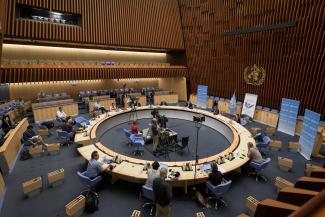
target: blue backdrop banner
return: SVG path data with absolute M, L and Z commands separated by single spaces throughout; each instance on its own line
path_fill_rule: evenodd
M 207 107 L 208 88 L 208 86 L 200 85 L 198 85 L 197 90 L 197 107 L 199 108 L 206 109 Z
M 280 112 L 280 116 L 278 126 L 278 130 L 282 132 L 286 133 L 292 136 L 296 135 L 295 134 L 296 122 L 299 109 L 300 101 L 293 100 L 284 98 L 282 98 L 281 108 Z
M 312 111 L 306 109 L 305 112 L 303 123 L 300 136 L 299 142 L 301 146 L 301 150 L 300 152 L 302 156 L 309 160 L 312 153 L 313 147 L 316 139 L 318 127 L 321 115 Z

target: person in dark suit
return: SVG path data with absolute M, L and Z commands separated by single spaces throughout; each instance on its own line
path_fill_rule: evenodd
M 74 141 L 75 131 L 73 128 L 73 121 L 74 120 L 70 119 L 66 122 L 62 124 L 64 125 L 61 126 L 62 131 L 64 131 L 68 133 L 72 133 L 72 135 L 70 139 L 72 141 Z
M 160 177 L 154 179 L 153 184 L 154 199 L 156 206 L 156 217 L 169 217 L 170 215 L 170 204 L 172 196 L 172 190 L 170 186 L 165 180 L 167 177 L 167 169 L 163 167 L 160 171 Z
M 10 130 L 11 128 L 12 130 L 12 125 L 10 120 L 8 116 L 4 116 L 2 119 L 2 123 L 1 127 L 3 131 L 7 134 Z
M 222 183 L 223 177 L 221 173 L 218 169 L 218 165 L 215 163 L 212 164 L 211 174 L 210 172 L 209 177 L 208 179 L 211 184 L 215 186 L 220 185 Z

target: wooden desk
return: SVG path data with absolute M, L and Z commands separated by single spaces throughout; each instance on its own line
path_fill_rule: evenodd
M 218 103 L 218 108 L 219 112 L 224 112 L 229 113 L 229 102 L 227 101 L 223 101 L 219 100 Z M 197 105 L 197 96 L 193 94 L 191 94 L 189 100 L 193 103 L 191 104 Z M 211 108 L 213 107 L 214 99 L 209 97 L 207 99 L 207 108 Z M 237 104 L 236 107 L 236 114 L 240 114 L 241 112 L 242 106 Z
M 279 117 L 279 113 L 270 111 L 268 111 L 261 109 L 255 109 L 254 118 L 255 121 L 258 122 L 274 127 L 277 127 Z
M 142 105 L 140 106 L 146 106 L 147 104 L 147 100 L 146 96 L 142 95 L 138 95 L 140 96 L 136 96 L 134 97 L 138 100 L 136 101 Z M 129 106 L 127 102 L 128 101 L 128 97 L 126 97 L 125 96 L 124 101 L 125 108 L 129 108 Z
M 197 183 L 202 183 L 208 180 L 208 175 L 203 169 L 203 164 L 209 162 L 215 161 L 217 157 L 226 155 L 230 152 L 234 152 L 235 159 L 231 161 L 226 160 L 225 164 L 219 165 L 219 170 L 223 173 L 227 173 L 240 167 L 248 161 L 248 157 L 238 158 L 239 155 L 247 153 L 247 143 L 251 141 L 254 145 L 256 143 L 248 130 L 237 123 L 229 120 L 229 119 L 220 115 L 214 115 L 210 112 L 196 109 L 191 110 L 186 108 L 175 106 L 160 106 L 159 109 L 173 110 L 170 113 L 175 113 L 176 111 L 185 112 L 190 112 L 190 118 L 195 114 L 203 114 L 207 117 L 220 122 L 230 129 L 233 134 L 233 141 L 228 149 L 205 158 L 199 159 L 197 170 Z M 111 158 L 118 155 L 123 160 L 122 163 L 117 165 L 112 172 L 111 172 L 114 180 L 120 179 L 141 184 L 145 183 L 147 176 L 146 171 L 143 171 L 143 165 L 149 161 L 150 165 L 153 161 L 138 159 L 120 154 L 115 152 L 98 142 L 94 145 L 89 145 L 84 147 L 78 148 L 79 153 L 86 159 L 89 160 L 92 152 L 96 150 L 99 154 L 101 160 L 104 156 Z M 195 160 L 190 161 L 168 162 L 160 162 L 163 164 L 167 165 L 174 171 L 179 171 L 181 175 L 178 179 L 174 180 L 168 178 L 167 181 L 173 186 L 184 187 L 185 192 L 188 185 L 193 185 L 194 171 L 182 171 L 183 164 L 189 162 L 194 166 Z M 109 126 L 113 126 L 107 121 L 115 116 L 125 114 L 128 118 L 129 109 L 116 112 L 109 112 L 109 117 L 98 119 L 98 121 L 91 129 L 90 138 L 94 140 L 96 139 L 96 134 L 97 128 L 105 121 Z M 139 114 L 141 117 L 141 110 L 145 111 L 149 110 L 149 115 L 152 108 L 146 107 L 141 107 L 137 109 Z
M 320 178 L 325 179 L 325 168 L 313 168 L 311 171 L 311 172 L 310 176 L 316 178 Z
M 39 107 L 35 108 L 33 105 L 33 109 L 34 121 L 37 122 L 44 121 L 53 120 L 56 118 L 56 114 L 59 109 L 59 107 L 62 107 L 67 116 L 75 116 L 79 114 L 78 108 L 78 104 L 74 102 L 66 103 L 62 102 L 64 103 L 59 102 L 55 103 L 55 101 L 53 104 L 46 106 Z
M 36 101 L 39 102 L 43 102 L 56 101 L 60 100 L 67 99 L 71 98 L 71 96 L 67 95 L 63 96 L 52 96 L 41 98 L 37 98 Z
M 167 95 L 154 95 L 154 104 L 156 105 L 160 105 L 161 102 L 167 102 L 167 104 L 174 103 L 172 104 L 177 104 L 178 102 L 178 94 L 169 94 Z
M 287 216 L 299 209 L 299 207 L 294 205 L 278 201 L 270 199 L 265 199 L 258 204 L 254 217 L 262 217 Z
M 320 178 L 306 177 L 302 177 L 298 179 L 294 187 L 298 188 L 307 189 L 305 190 L 319 191 L 323 191 L 321 190 L 325 189 L 325 179 Z
M 94 104 L 98 101 L 100 102 L 101 106 L 102 106 L 106 109 L 107 109 L 108 111 L 111 106 L 113 102 L 116 106 L 116 102 L 115 98 L 102 98 L 100 99 L 94 100 L 90 100 L 89 103 L 89 112 L 92 112 L 94 109 Z
M 287 203 L 298 206 L 301 206 L 309 200 L 318 194 L 320 192 L 314 191 L 291 187 L 287 187 L 282 189 L 281 189 L 277 197 L 277 201 L 279 201 Z
M 2 175 L 0 171 L 0 198 L 1 200 L 4 195 L 5 189 L 5 183 Z
M 0 164 L 1 170 L 4 175 L 8 174 L 10 169 L 12 169 L 14 162 L 14 161 L 21 146 L 21 139 L 23 134 L 27 128 L 29 124 L 27 118 L 24 118 L 12 131 L 4 143 L 0 148 Z

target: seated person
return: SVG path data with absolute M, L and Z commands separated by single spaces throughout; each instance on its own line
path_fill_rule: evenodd
M 10 129 L 14 128 L 13 127 L 10 120 L 8 116 L 3 116 L 2 121 L 1 127 L 2 129 L 5 133 L 6 135 L 10 130 Z
M 110 111 L 116 110 L 117 109 L 114 102 L 113 104 L 112 102 L 110 109 Z
M 57 112 L 56 117 L 62 121 L 62 122 L 66 122 L 67 120 L 67 116 L 63 110 L 62 107 L 59 107 L 59 110 Z
M 25 113 L 24 108 L 24 100 L 20 97 L 17 102 L 17 107 L 16 107 L 18 115 L 18 117 L 20 120 L 24 117 Z
M 0 146 L 4 143 L 5 139 L 4 138 L 6 134 L 5 133 L 0 126 Z
M 46 96 L 45 92 L 44 92 L 42 89 L 38 95 L 39 98 L 45 98 Z
M 100 110 L 102 114 L 105 113 L 109 112 L 108 111 L 105 107 L 101 106 L 100 102 L 101 101 L 97 100 L 94 105 L 94 111 L 99 111 Z
M 24 101 L 22 97 L 19 97 L 18 102 L 17 100 L 17 105 L 23 107 L 24 107 Z
M 152 188 L 153 182 L 154 179 L 158 178 L 160 173 L 159 169 L 160 165 L 156 160 L 155 162 L 153 162 L 151 167 L 153 168 L 148 169 L 148 173 L 147 171 L 148 178 L 145 185 L 148 187 Z
M 191 101 L 187 101 L 187 104 L 186 102 L 185 107 L 190 108 L 188 109 L 193 109 L 193 103 L 192 105 Z
M 221 173 L 218 169 L 218 165 L 215 163 L 214 163 L 210 166 L 212 166 L 211 170 L 211 174 L 210 172 L 208 179 L 211 184 L 215 186 L 220 185 L 222 182 L 223 178 Z
M 253 143 L 250 142 L 246 145 L 248 145 L 248 151 L 247 155 L 251 162 L 252 161 L 258 163 L 262 163 L 263 161 L 262 155 L 261 154 L 257 148 L 255 147 L 254 147 Z
M 235 121 L 240 124 L 240 117 L 237 113 L 234 118 Z
M 137 134 L 138 133 L 138 129 L 136 121 L 133 121 L 131 127 L 131 133 L 133 134 Z
M 86 176 L 93 180 L 94 179 L 99 176 L 103 177 L 102 178 L 102 179 L 101 185 L 105 184 L 103 183 L 111 182 L 111 177 L 109 173 L 104 171 L 106 171 L 108 169 L 112 170 L 113 168 L 114 167 L 109 164 L 105 164 L 98 161 L 99 157 L 99 155 L 97 151 L 93 151 L 91 155 L 91 158 L 88 163 L 87 168 L 85 175 Z
M 74 140 L 75 132 L 73 128 L 73 121 L 74 120 L 70 119 L 66 122 L 62 124 L 64 125 L 61 126 L 62 131 L 64 131 L 70 134 L 71 132 L 72 134 L 72 135 L 70 139 L 72 141 Z
M 23 140 L 26 141 L 30 141 L 37 144 L 38 145 L 42 145 L 44 147 L 48 146 L 46 145 L 48 144 L 45 144 L 41 136 L 36 134 L 34 130 L 33 131 L 33 127 L 34 126 L 30 125 L 26 128 L 28 129 L 23 133 Z

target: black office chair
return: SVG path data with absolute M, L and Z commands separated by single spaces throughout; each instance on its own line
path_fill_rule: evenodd
M 185 149 L 186 148 L 188 149 L 188 153 L 190 151 L 188 146 L 189 140 L 189 136 L 185 137 L 182 137 L 181 141 L 176 144 L 177 149 L 180 151 Z

